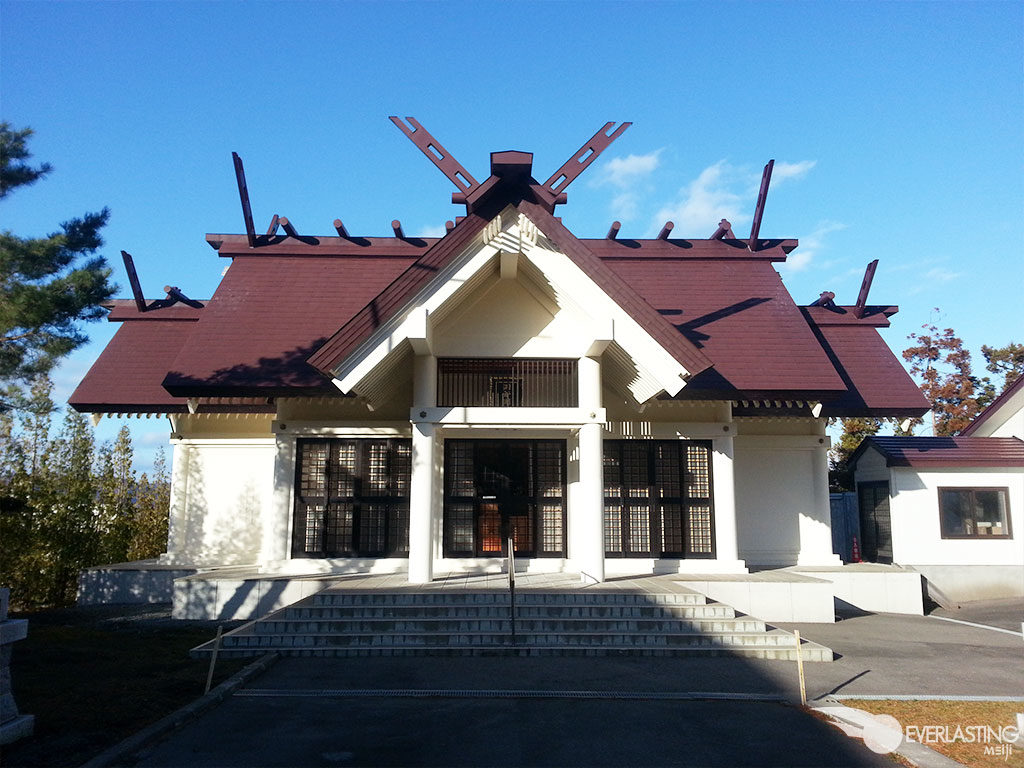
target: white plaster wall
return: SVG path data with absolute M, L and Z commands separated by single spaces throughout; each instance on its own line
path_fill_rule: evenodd
M 530 290 L 518 279 L 496 279 L 492 284 L 443 319 L 433 331 L 433 351 L 438 357 L 467 356 L 498 357 L 579 357 L 585 354 L 593 339 L 593 334 L 575 313 L 544 301 L 543 295 Z
M 241 440 L 182 440 L 175 445 L 171 530 L 166 562 L 202 565 L 251 564 L 259 562 L 263 540 L 263 528 L 273 502 L 275 446 L 274 438 Z
M 902 565 L 951 565 L 1024 566 L 1024 471 L 1017 469 L 945 469 L 941 471 L 925 471 L 908 468 L 893 468 L 890 489 L 894 561 Z M 1012 539 L 942 539 L 938 506 L 938 487 L 1008 487 Z
M 760 437 L 754 442 L 740 434 L 735 440 L 735 470 L 737 529 L 739 557 L 751 566 L 766 565 L 795 565 L 800 553 L 800 515 L 813 515 L 814 495 L 813 451 L 785 449 L 786 441 Z

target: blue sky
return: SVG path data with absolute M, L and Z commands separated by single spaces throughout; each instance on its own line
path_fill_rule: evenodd
M 229 153 L 243 156 L 258 229 L 276 213 L 291 218 L 302 233 L 329 234 L 338 216 L 353 234 L 387 235 L 395 217 L 409 234 L 437 234 L 460 210 L 450 203 L 451 185 L 386 118 L 392 114 L 415 116 L 478 180 L 487 176 L 489 151 L 515 148 L 534 152 L 534 175 L 544 180 L 607 120 L 634 123 L 571 188 L 562 218 L 578 236 L 601 236 L 620 218 L 623 236 L 652 236 L 670 218 L 679 237 L 708 237 L 724 215 L 742 237 L 748 232 L 762 166 L 772 157 L 777 164 L 761 235 L 800 238 L 801 246 L 780 270 L 797 303 L 810 303 L 824 289 L 853 304 L 866 263 L 881 259 L 870 301 L 901 305 L 885 338 L 897 352 L 923 323 L 938 319 L 964 337 L 981 369 L 980 346 L 1024 341 L 1020 309 L 1024 288 L 1024 5 L 1018 2 L 830 3 L 514 2 L 1 2 L 0 7 L 0 111 L 4 120 L 36 129 L 32 151 L 55 167 L 51 177 L 0 205 L 0 225 L 23 235 L 45 235 L 68 217 L 110 206 L 105 249 L 125 298 L 129 293 L 118 250 L 134 254 L 146 295 L 157 299 L 168 282 L 201 299 L 214 291 L 225 265 L 205 243 L 204 233 L 243 231 Z M 70 358 L 57 373 L 59 395 L 65 399 L 116 328 L 104 323 L 90 326 L 93 343 Z M 130 421 L 143 463 L 167 433 L 165 423 Z M 100 439 L 111 436 L 118 426 L 106 421 Z

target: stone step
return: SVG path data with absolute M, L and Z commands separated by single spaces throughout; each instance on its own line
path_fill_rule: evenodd
M 508 618 L 509 604 L 433 605 L 353 605 L 341 606 L 308 604 L 304 602 L 286 608 L 272 617 L 277 618 L 282 614 L 287 620 L 319 620 L 361 618 L 481 618 Z M 517 617 L 537 619 L 552 618 L 624 619 L 663 618 L 701 619 L 710 618 L 726 619 L 735 617 L 735 611 L 729 606 L 718 603 L 691 605 L 600 605 L 566 606 L 520 603 L 517 598 L 516 607 Z
M 383 635 L 375 633 L 356 633 L 234 634 L 222 637 L 222 647 L 246 647 L 267 650 L 282 648 L 331 647 L 501 647 L 511 643 L 508 632 L 482 632 L 414 632 Z M 722 632 L 710 633 L 696 632 L 646 633 L 601 632 L 557 633 L 547 632 L 517 633 L 517 643 L 522 646 L 569 647 L 579 646 L 594 647 L 600 646 L 661 647 L 685 646 L 690 647 L 795 647 L 794 635 L 776 630 L 771 632 Z
M 491 618 L 467 617 L 409 617 L 400 619 L 376 617 L 348 617 L 333 619 L 294 620 L 290 618 L 281 620 L 271 619 L 260 621 L 256 629 L 260 634 L 309 633 L 373 633 L 377 634 L 419 632 L 511 632 L 511 623 L 506 613 L 505 617 Z M 614 632 L 654 633 L 687 631 L 710 632 L 744 631 L 763 632 L 765 628 L 764 622 L 753 618 L 664 619 L 636 619 L 552 618 L 548 617 L 539 619 L 516 616 L 516 630 L 522 632 L 573 633 L 595 631 Z
M 717 657 L 722 656 L 787 661 L 796 661 L 796 648 L 743 646 L 723 647 L 706 646 L 638 647 L 633 645 L 573 646 L 513 646 L 509 644 L 504 646 L 475 647 L 471 646 L 425 647 L 339 647 L 264 648 L 222 648 L 218 654 L 223 658 L 249 658 L 272 652 L 285 656 L 308 657 L 461 657 L 484 656 L 587 657 Z M 801 651 L 803 662 L 830 662 L 834 658 L 830 649 L 814 644 L 803 644 Z M 205 657 L 211 649 L 202 645 L 191 652 L 194 657 Z
M 447 591 L 425 592 L 366 592 L 336 591 L 329 588 L 312 596 L 310 604 L 320 606 L 384 605 L 509 605 L 509 592 L 457 592 Z M 659 594 L 603 592 L 579 593 L 553 593 L 530 591 L 521 591 L 516 593 L 516 605 L 582 606 L 592 605 L 704 605 L 708 600 L 701 594 L 690 592 Z

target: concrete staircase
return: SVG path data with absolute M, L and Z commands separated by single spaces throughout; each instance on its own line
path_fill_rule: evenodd
M 794 635 L 768 626 L 761 620 L 741 615 L 728 605 L 709 601 L 701 594 L 687 590 L 663 594 L 592 591 L 520 591 L 516 593 L 516 636 L 513 642 L 508 591 L 360 591 L 330 588 L 223 635 L 220 654 L 226 656 L 255 656 L 270 652 L 293 656 L 586 655 L 704 656 L 731 655 L 768 659 L 797 659 Z M 800 648 L 804 661 L 832 661 L 832 650 L 804 640 Z M 212 641 L 193 650 L 196 656 L 212 651 Z

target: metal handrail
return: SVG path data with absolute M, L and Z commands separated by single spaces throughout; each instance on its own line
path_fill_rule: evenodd
M 517 645 L 516 628 L 515 585 L 515 562 L 513 544 L 513 537 L 509 536 L 507 541 L 508 551 L 508 572 L 509 576 L 510 612 L 511 638 L 512 645 Z

